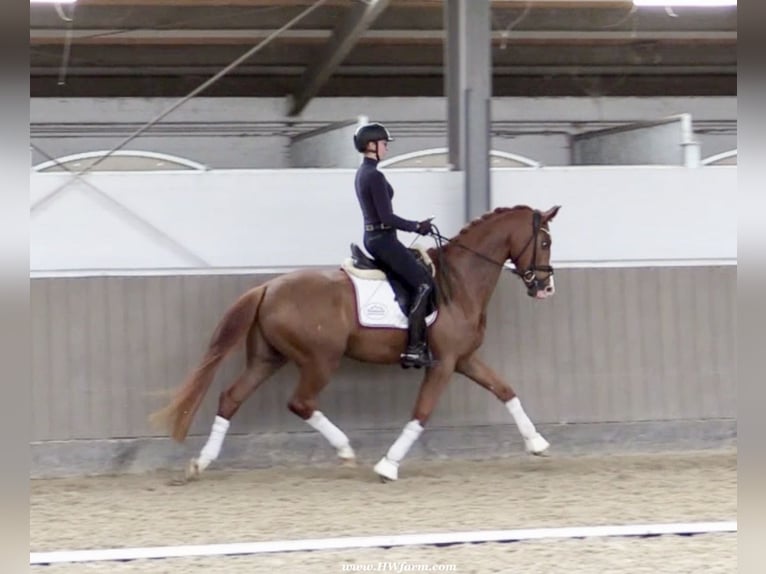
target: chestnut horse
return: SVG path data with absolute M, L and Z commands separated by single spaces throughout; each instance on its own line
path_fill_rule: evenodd
M 218 325 L 204 357 L 167 406 L 151 418 L 167 426 L 173 438 L 182 443 L 221 362 L 244 338 L 246 342 L 246 366 L 235 382 L 220 394 L 218 410 L 207 442 L 187 470 L 187 478 L 197 477 L 219 454 L 232 417 L 253 391 L 290 360 L 299 367 L 300 378 L 287 407 L 327 439 L 343 462 L 353 463 L 356 456 L 345 433 L 318 409 L 318 397 L 345 356 L 364 362 L 396 364 L 406 343 L 406 330 L 361 327 L 357 315 L 354 290 L 345 269 L 326 270 L 301 270 L 281 275 L 246 292 L 228 309 Z M 527 452 L 543 455 L 549 446 L 524 411 L 514 390 L 477 355 L 485 333 L 487 306 L 507 260 L 511 259 L 530 296 L 543 300 L 554 293 L 553 269 L 549 266 L 551 242 L 549 223 L 559 210 L 559 205 L 543 213 L 526 206 L 499 208 L 469 223 L 453 238 L 427 251 L 434 265 L 438 310 L 436 321 L 428 328 L 428 341 L 437 363 L 425 370 L 412 416 L 395 442 L 373 469 L 384 480 L 397 480 L 399 464 L 419 436 L 454 371 L 462 374 L 488 390 L 506 405 L 523 438 Z

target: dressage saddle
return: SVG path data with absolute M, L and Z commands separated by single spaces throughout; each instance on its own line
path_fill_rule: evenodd
M 394 292 L 395 298 L 405 316 L 409 315 L 413 299 L 415 294 L 410 292 L 409 288 L 397 277 L 384 267 L 381 267 L 376 260 L 367 255 L 357 244 L 351 243 L 350 247 L 352 264 L 355 268 L 363 270 L 377 270 L 383 272 L 386 277 Z M 415 248 L 408 248 L 415 257 L 419 264 L 423 265 L 433 277 L 434 270 L 433 265 L 421 249 Z M 436 310 L 435 293 L 432 293 L 427 306 L 427 315 Z
M 351 243 L 350 247 L 352 260 L 355 267 L 361 269 L 378 269 L 382 270 L 375 261 L 375 260 L 365 254 L 355 243 Z

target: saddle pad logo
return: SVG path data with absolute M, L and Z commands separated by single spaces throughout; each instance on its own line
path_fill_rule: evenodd
M 366 305 L 364 309 L 364 315 L 371 319 L 381 319 L 385 318 L 388 312 L 387 308 L 384 304 L 376 302 Z

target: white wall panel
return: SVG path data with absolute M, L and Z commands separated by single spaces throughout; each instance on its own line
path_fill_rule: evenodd
M 98 173 L 85 176 L 91 187 L 79 180 L 46 200 L 49 194 L 72 177 L 68 174 L 32 174 L 31 187 L 32 210 L 30 236 L 30 265 L 33 272 L 61 270 L 157 270 L 221 268 L 277 268 L 316 265 L 338 265 L 348 253 L 348 243 L 362 240 L 362 222 L 353 187 L 354 170 L 228 170 L 199 173 Z M 493 205 L 527 204 L 544 210 L 557 203 L 564 206 L 552 227 L 555 241 L 552 258 L 557 265 L 683 264 L 736 259 L 737 221 L 732 208 L 736 197 L 736 166 L 699 168 L 590 167 L 495 170 L 492 175 Z M 445 235 L 455 234 L 463 224 L 462 173 L 441 171 L 392 170 L 388 176 L 396 191 L 394 203 L 397 214 L 414 220 L 432 216 Z M 409 244 L 417 236 L 401 233 L 402 240 Z

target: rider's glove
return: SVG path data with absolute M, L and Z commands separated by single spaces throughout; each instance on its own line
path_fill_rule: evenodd
M 430 219 L 429 219 L 418 222 L 416 232 L 422 235 L 426 235 L 432 232 L 433 230 L 432 224 Z

